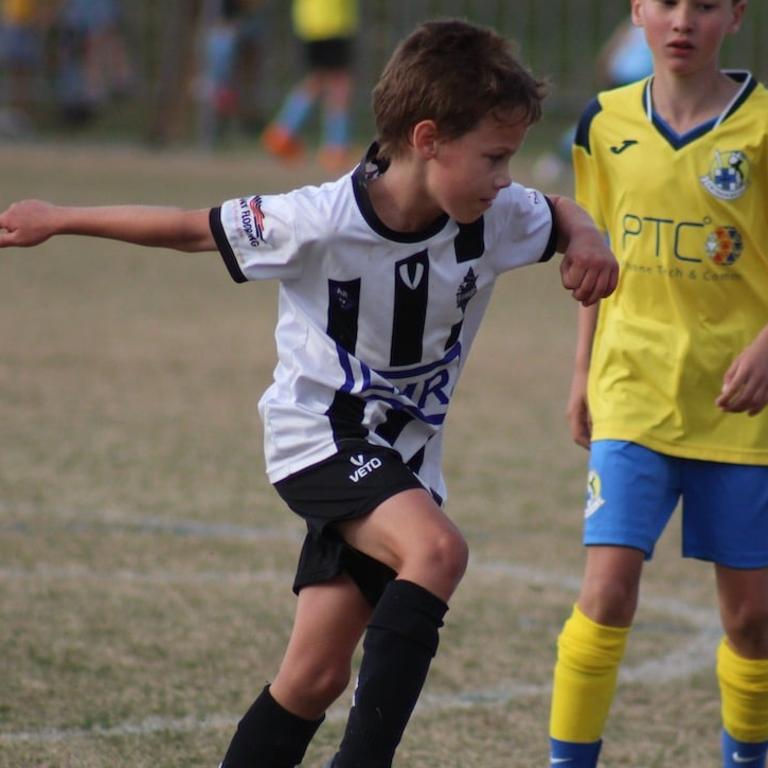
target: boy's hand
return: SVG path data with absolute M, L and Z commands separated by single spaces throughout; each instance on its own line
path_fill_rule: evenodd
M 758 415 L 768 403 L 768 326 L 758 336 L 742 353 L 737 356 L 725 374 L 721 392 L 715 402 L 724 411 L 734 413 L 746 412 L 751 416 Z
M 589 449 L 591 444 L 592 423 L 587 400 L 587 386 L 588 370 L 583 370 L 577 367 L 574 371 L 566 411 L 566 416 L 570 427 L 571 435 L 575 443 L 582 447 Z
M 554 207 L 554 222 L 557 232 L 557 250 L 564 255 L 560 265 L 561 278 L 563 286 L 572 292 L 573 297 L 585 306 L 589 306 L 608 296 L 615 290 L 618 280 L 618 265 L 602 234 L 586 211 L 569 198 L 562 196 L 548 196 Z
M 610 295 L 616 288 L 619 273 L 618 264 L 613 254 L 598 231 L 592 228 L 586 228 L 573 233 L 563 256 L 560 266 L 561 277 L 563 286 L 572 292 L 573 297 L 585 306 L 589 306 Z
M 38 200 L 26 200 L 11 205 L 8 209 L 0 213 L 0 247 L 17 246 L 32 246 L 42 243 L 56 233 L 55 225 L 57 206 Z

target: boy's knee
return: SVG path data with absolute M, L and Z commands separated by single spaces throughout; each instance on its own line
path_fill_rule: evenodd
M 579 603 L 585 613 L 597 623 L 609 626 L 628 626 L 632 623 L 637 606 L 638 594 L 637 584 L 616 580 L 593 580 L 583 585 Z
M 429 562 L 429 566 L 441 574 L 443 578 L 457 585 L 465 573 L 468 564 L 469 554 L 468 544 L 462 535 L 457 531 L 443 531 L 429 542 L 429 547 L 425 557 Z
M 738 610 L 724 615 L 723 622 L 725 631 L 733 647 L 742 655 L 748 658 L 768 658 L 768 605 L 753 606 L 743 605 Z
M 290 687 L 295 695 L 299 696 L 310 708 L 319 712 L 324 711 L 346 690 L 351 678 L 351 663 L 347 660 L 326 659 L 321 663 L 298 665 L 282 673 L 282 684 Z

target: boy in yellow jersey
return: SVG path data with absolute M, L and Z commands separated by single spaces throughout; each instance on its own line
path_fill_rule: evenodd
M 357 0 L 294 0 L 292 7 L 293 26 L 297 37 L 301 42 L 308 74 L 289 92 L 276 118 L 266 129 L 262 138 L 265 148 L 274 155 L 288 161 L 300 159 L 304 153 L 299 133 L 316 100 L 322 97 L 324 110 L 322 144 L 317 155 L 321 163 L 330 173 L 345 170 L 352 164 L 349 148 L 349 103 L 352 85 L 351 67 L 353 52 L 353 43 L 358 27 L 358 13 Z
M 550 722 L 551 764 L 580 768 L 596 766 L 619 667 L 636 608 L 641 572 L 678 501 L 682 500 L 683 555 L 714 563 L 724 637 L 717 651 L 717 675 L 722 696 L 722 766 L 764 768 L 768 743 L 768 408 L 768 93 L 747 71 L 722 72 L 717 61 L 724 38 L 739 30 L 747 0 L 631 0 L 633 22 L 644 29 L 654 60 L 654 75 L 641 82 L 598 95 L 582 116 L 573 148 L 577 196 L 609 238 L 622 268 L 617 292 L 598 306 L 580 309 L 579 336 L 568 413 L 574 441 L 591 450 L 585 517 L 586 570 L 578 601 L 559 638 Z

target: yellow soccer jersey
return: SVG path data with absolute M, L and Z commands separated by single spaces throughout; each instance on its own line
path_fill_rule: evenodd
M 335 38 L 342 38 L 354 36 L 358 23 L 358 12 L 356 0 L 294 0 L 293 7 L 293 23 L 297 34 L 302 40 L 312 41 Z
M 629 440 L 670 455 L 723 462 L 768 465 L 768 408 L 757 416 L 723 413 L 714 403 L 731 362 L 768 322 L 768 91 L 747 72 L 731 72 L 741 87 L 737 96 L 720 117 L 680 138 L 652 112 L 650 79 L 598 95 L 582 116 L 573 148 L 577 198 L 607 234 L 622 269 L 616 294 L 601 302 L 591 361 L 588 398 L 593 421 L 593 439 Z

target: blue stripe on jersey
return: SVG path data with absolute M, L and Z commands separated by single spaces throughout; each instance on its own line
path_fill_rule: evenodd
M 431 372 L 448 364 L 461 354 L 462 349 L 461 344 L 457 342 L 446 354 L 441 360 L 421 366 L 393 371 L 394 370 L 375 370 L 376 373 L 388 379 L 407 378 L 420 375 Z
M 438 425 L 444 423 L 446 415 L 445 410 L 437 413 L 426 411 L 424 403 L 413 403 L 410 396 L 421 386 L 420 397 L 425 400 L 429 396 L 436 398 L 439 405 L 447 409 L 452 389 L 446 389 L 451 382 L 450 374 L 446 369 L 454 361 L 461 356 L 462 348 L 461 343 L 456 342 L 440 360 L 425 365 L 395 370 L 375 370 L 353 357 L 337 342 L 336 347 L 339 362 L 345 376 L 345 381 L 339 389 L 339 394 L 350 396 L 357 396 L 363 401 L 384 403 L 397 410 L 402 411 L 424 423 Z M 382 383 L 373 383 L 374 374 L 386 382 L 396 380 L 419 379 L 410 382 L 403 387 Z M 354 370 L 355 363 L 359 366 L 360 374 L 356 377 Z M 431 380 L 427 380 L 428 375 L 438 372 L 438 376 Z
M 593 98 L 589 103 L 582 114 L 577 126 L 576 134 L 574 140 L 574 144 L 581 147 L 591 154 L 589 134 L 591 123 L 595 116 L 602 110 L 602 106 L 597 98 Z

